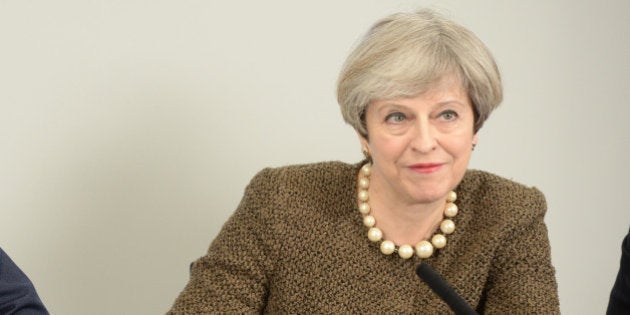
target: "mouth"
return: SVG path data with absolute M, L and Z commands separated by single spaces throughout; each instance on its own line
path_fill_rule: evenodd
M 423 174 L 429 174 L 434 173 L 438 171 L 442 168 L 443 164 L 441 163 L 418 163 L 420 164 L 415 164 L 408 167 L 412 170 L 412 171 Z

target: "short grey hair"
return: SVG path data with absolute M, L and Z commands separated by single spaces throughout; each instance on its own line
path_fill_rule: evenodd
M 502 85 L 498 68 L 489 50 L 471 31 L 431 10 L 424 9 L 414 13 L 399 13 L 391 15 L 375 23 L 355 49 L 349 55 L 338 79 L 337 96 L 344 120 L 362 135 L 368 137 L 363 114 L 371 101 L 416 96 L 426 91 L 446 75 L 456 75 L 471 100 L 475 115 L 474 132 L 478 131 L 490 114 L 502 102 Z

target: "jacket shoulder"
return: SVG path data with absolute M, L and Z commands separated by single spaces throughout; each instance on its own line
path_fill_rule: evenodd
M 287 200 L 306 199 L 327 200 L 336 195 L 345 194 L 346 190 L 354 187 L 355 175 L 358 170 L 359 164 L 352 164 L 336 161 L 294 165 L 262 169 L 259 173 L 255 175 L 246 189 L 246 196 L 264 194 L 276 200 Z
M 542 192 L 535 187 L 531 187 L 503 177 L 488 172 L 477 170 L 468 170 L 458 188 L 459 193 L 480 211 L 485 212 L 493 212 L 489 215 L 504 215 L 509 217 L 527 219 L 531 220 L 533 217 L 544 216 L 546 209 L 546 201 Z
M 329 181 L 333 182 L 337 180 L 342 180 L 350 174 L 354 172 L 358 169 L 358 165 L 345 163 L 338 161 L 331 161 L 327 162 L 323 162 L 284 166 L 280 167 L 266 168 L 262 170 L 252 178 L 252 183 L 267 182 L 274 185 L 287 186 L 289 187 L 297 184 L 301 185 L 323 185 L 322 181 Z

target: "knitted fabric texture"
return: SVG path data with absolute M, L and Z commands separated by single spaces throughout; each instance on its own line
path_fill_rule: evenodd
M 325 162 L 314 164 L 266 169 L 257 174 L 248 186 L 240 204 L 210 246 L 207 254 L 193 263 L 189 282 L 168 314 L 240 313 L 270 313 L 313 314 L 349 313 L 450 314 L 450 308 L 415 275 L 415 268 L 421 261 L 417 256 L 405 261 L 395 254 L 387 256 L 380 253 L 377 243 L 370 242 L 366 236 L 367 231 L 357 207 L 356 194 L 357 173 L 361 164 L 347 164 L 339 162 Z M 485 172 L 469 169 L 456 189 L 459 213 L 454 220 L 457 228 L 453 234 L 448 236 L 447 246 L 421 262 L 433 266 L 477 312 L 488 314 L 559 314 L 559 306 L 554 269 L 550 260 L 550 248 L 544 218 L 546 204 L 542 192 Z

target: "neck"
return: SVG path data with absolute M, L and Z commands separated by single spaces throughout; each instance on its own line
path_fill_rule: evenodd
M 438 227 L 443 217 L 444 209 L 446 201 L 446 197 L 427 203 L 414 203 L 402 201 L 398 198 L 394 198 L 384 190 L 380 186 L 378 182 L 372 182 L 369 188 L 370 200 L 373 215 L 378 223 L 379 228 L 383 231 L 384 238 L 391 240 L 397 245 L 406 244 L 415 244 L 420 241 L 429 238 Z
M 427 236 L 436 228 L 437 221 L 432 218 L 438 213 L 434 210 L 429 211 L 432 207 L 427 204 L 422 207 L 426 211 L 411 211 L 414 207 L 402 207 L 394 213 L 390 205 L 399 203 L 393 203 L 389 205 L 384 201 L 397 199 L 388 199 L 384 197 L 372 199 L 377 205 L 381 204 L 380 217 L 384 219 L 389 239 L 383 239 L 384 235 L 383 227 L 379 228 L 375 226 L 377 220 L 373 214 L 368 200 L 370 200 L 369 191 L 370 184 L 369 177 L 371 173 L 371 164 L 366 164 L 361 167 L 358 177 L 357 188 L 358 209 L 363 215 L 363 224 L 369 228 L 367 235 L 368 239 L 373 242 L 379 242 L 379 250 L 387 256 L 397 251 L 399 256 L 404 259 L 410 259 L 414 254 L 423 259 L 431 257 L 436 249 L 442 249 L 446 244 L 446 238 L 444 234 L 452 234 L 455 229 L 455 225 L 451 218 L 457 215 L 458 209 L 454 202 L 457 198 L 456 193 L 451 191 L 443 199 L 449 202 L 444 205 L 443 215 L 448 218 L 440 222 L 440 232 L 432 236 L 430 241 Z M 422 239 L 413 246 L 408 244 L 418 239 Z M 406 217 L 413 219 L 406 222 L 400 222 Z M 397 217 L 395 213 L 402 213 L 403 217 Z M 398 249 L 395 244 L 399 244 Z M 420 218 L 419 221 L 413 220 Z

